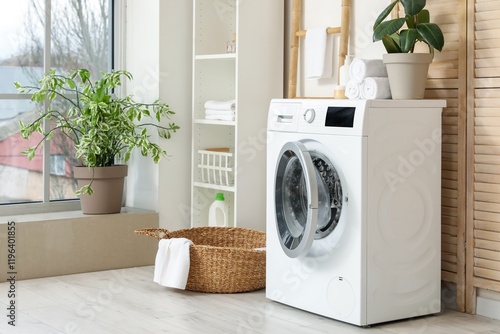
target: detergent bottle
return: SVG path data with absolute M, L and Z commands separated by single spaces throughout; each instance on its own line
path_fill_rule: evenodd
M 224 193 L 217 193 L 215 200 L 211 205 L 209 209 L 209 215 L 208 226 L 214 226 L 223 227 L 228 226 L 228 208 L 226 203 L 224 199 Z

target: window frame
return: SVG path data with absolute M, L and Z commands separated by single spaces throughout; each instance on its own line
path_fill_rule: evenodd
M 51 175 L 50 162 L 50 140 L 43 148 L 43 197 L 42 201 L 36 201 L 21 203 L 0 203 L 0 216 L 11 215 L 31 214 L 81 210 L 80 199 L 75 196 L 75 199 L 50 200 L 50 179 Z M 109 0 L 109 12 L 112 13 L 109 23 L 110 35 L 109 41 L 111 50 L 109 62 L 112 70 L 118 64 L 124 64 L 125 37 L 126 15 L 126 0 Z M 45 0 L 44 53 L 44 73 L 47 74 L 50 68 L 51 38 L 52 17 L 51 8 L 52 0 Z M 14 94 L 10 93 L 4 94 L 0 93 L 0 100 L 6 100 L 10 99 L 19 100 L 31 99 L 31 94 Z M 48 108 L 47 102 L 43 104 L 43 108 Z M 48 122 L 44 122 L 44 126 L 48 126 Z

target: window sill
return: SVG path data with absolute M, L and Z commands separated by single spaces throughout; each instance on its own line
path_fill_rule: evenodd
M 85 215 L 78 211 L 73 211 L 7 216 L 0 224 L 0 245 L 8 244 L 7 222 L 15 221 L 15 264 L 16 280 L 73 274 L 87 272 L 143 266 L 154 264 L 155 255 L 157 250 L 157 240 L 134 234 L 135 229 L 154 228 L 159 226 L 159 213 L 152 211 L 133 208 L 123 208 L 121 213 L 106 215 Z M 7 268 L 8 251 L 7 247 L 0 247 L 0 268 Z M 0 281 L 4 281 L 6 277 L 0 277 Z
M 7 214 L 1 214 L 2 221 L 0 221 L 0 225 L 5 224 L 9 221 L 13 221 L 17 223 L 28 222 L 42 221 L 53 220 L 76 219 L 80 218 L 101 217 L 105 220 L 107 216 L 112 217 L 118 215 L 123 215 L 137 213 L 154 213 L 154 211 L 136 208 L 128 207 L 123 207 L 121 212 L 116 214 L 106 215 L 89 215 L 83 214 L 81 210 L 62 211 L 46 212 L 39 213 L 17 214 L 5 215 Z

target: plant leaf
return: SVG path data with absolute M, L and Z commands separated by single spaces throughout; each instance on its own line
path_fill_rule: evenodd
M 404 8 L 405 12 L 405 14 L 413 16 L 413 15 L 417 15 L 426 5 L 426 0 L 400 0 Z
M 444 44 L 444 37 L 442 32 L 438 25 L 433 23 L 424 23 L 417 25 L 417 30 L 425 42 L 431 46 L 439 51 L 442 51 Z
M 376 29 L 374 31 L 373 38 L 373 42 L 379 41 L 380 40 L 386 35 L 391 35 L 396 32 L 402 27 L 405 22 L 405 18 L 397 18 L 399 19 L 388 20 L 390 21 L 385 21 L 378 25 Z
M 76 84 L 75 84 L 74 80 L 68 78 L 67 82 L 68 86 L 72 89 L 75 89 L 76 88 Z
M 406 53 L 410 52 L 413 48 L 420 35 L 419 34 L 416 29 L 408 29 L 406 30 L 402 30 L 400 33 L 400 42 L 401 52 Z
M 425 9 L 418 13 L 417 18 L 417 24 L 426 23 L 430 23 L 430 14 L 428 10 Z
M 373 26 L 373 30 L 378 27 L 378 26 L 391 12 L 399 0 L 395 0 L 381 12 L 375 21 L 374 25 Z
M 382 38 L 382 41 L 385 48 L 388 53 L 400 53 L 402 52 L 397 40 L 394 37 L 395 34 L 398 39 L 399 39 L 399 35 L 398 37 L 395 33 L 393 36 L 387 35 Z

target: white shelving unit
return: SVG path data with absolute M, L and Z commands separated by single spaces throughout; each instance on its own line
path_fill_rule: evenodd
M 229 208 L 229 225 L 265 230 L 265 214 L 266 132 L 268 107 L 272 98 L 283 97 L 283 49 L 284 1 L 254 0 L 193 0 L 193 39 L 192 134 L 192 193 L 191 226 L 207 226 L 209 205 L 214 201 L 217 192 L 223 192 Z M 210 100 L 222 101 L 235 100 L 235 121 L 205 120 L 205 102 Z M 207 165 L 206 150 L 211 148 L 229 148 L 229 153 L 210 151 L 214 166 Z M 226 53 L 227 43 L 232 41 L 232 36 L 236 36 L 236 53 Z

